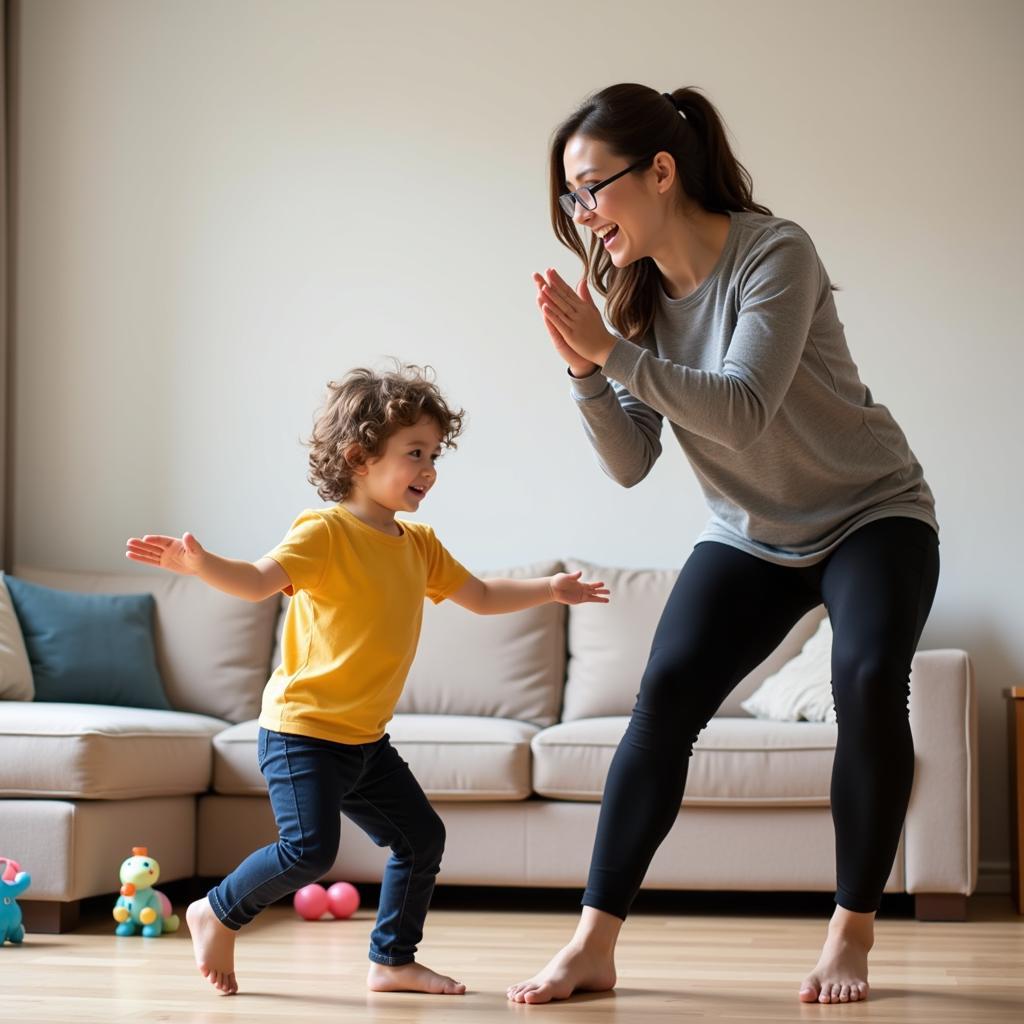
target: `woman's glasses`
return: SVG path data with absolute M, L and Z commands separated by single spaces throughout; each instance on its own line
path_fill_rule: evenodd
M 624 169 L 596 184 L 582 187 L 572 192 L 568 192 L 559 196 L 559 202 L 563 211 L 571 218 L 574 214 L 575 206 L 578 202 L 584 209 L 590 211 L 596 209 L 597 205 L 596 193 L 601 189 L 612 183 L 650 160 L 652 156 L 647 156 L 635 162 Z

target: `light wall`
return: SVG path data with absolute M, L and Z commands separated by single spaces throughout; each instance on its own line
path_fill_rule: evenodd
M 724 114 L 760 201 L 808 230 L 840 291 L 837 304 L 863 378 L 904 427 L 934 489 L 942 528 L 942 580 L 922 647 L 965 647 L 976 661 L 982 708 L 983 859 L 990 885 L 1005 884 L 1008 853 L 1004 687 L 1024 680 L 1021 431 L 1021 198 L 1024 4 L 1009 2 L 693 2 L 641 0 L 577 4 L 278 0 L 32 0 L 18 5 L 16 322 L 14 551 L 17 564 L 119 570 L 127 535 L 190 530 L 225 555 L 256 557 L 274 544 L 299 510 L 319 502 L 305 479 L 304 438 L 327 379 L 387 355 L 433 364 L 446 391 L 469 411 L 469 429 L 422 512 L 457 556 L 478 569 L 569 553 L 613 565 L 678 566 L 707 517 L 697 486 L 672 440 L 651 476 L 636 490 L 621 490 L 596 468 L 534 305 L 530 271 L 552 265 L 571 276 L 575 261 L 554 242 L 547 220 L 545 145 L 552 127 L 589 91 L 620 80 L 667 88 L 700 84 Z

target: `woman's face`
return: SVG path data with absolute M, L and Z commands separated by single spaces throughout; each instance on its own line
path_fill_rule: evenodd
M 631 172 L 600 189 L 595 195 L 596 209 L 587 211 L 579 202 L 575 203 L 573 218 L 577 224 L 589 230 L 599 238 L 614 265 L 621 268 L 649 254 L 663 215 L 665 189 L 656 166 Z M 596 185 L 626 168 L 633 160 L 612 153 L 605 143 L 580 135 L 573 135 L 567 140 L 563 156 L 564 174 L 568 191 Z

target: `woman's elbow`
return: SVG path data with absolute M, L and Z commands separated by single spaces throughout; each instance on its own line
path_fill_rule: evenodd
M 764 403 L 744 381 L 734 377 L 738 393 L 730 405 L 730 416 L 727 428 L 719 441 L 733 452 L 742 452 L 752 447 L 767 429 L 772 417 Z
M 729 437 L 723 440 L 723 444 L 732 451 L 737 453 L 746 451 L 755 444 L 765 431 L 767 424 L 747 423 L 742 428 L 731 433 Z
M 650 463 L 638 469 L 633 467 L 628 470 L 603 464 L 602 468 L 607 476 L 623 488 L 629 489 L 640 483 L 648 474 L 653 464 L 653 459 Z

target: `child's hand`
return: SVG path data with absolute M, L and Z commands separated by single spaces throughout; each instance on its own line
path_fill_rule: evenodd
M 127 543 L 126 555 L 128 559 L 159 567 L 178 574 L 193 575 L 198 573 L 206 552 L 192 534 L 186 532 L 181 539 L 160 535 L 147 535 L 141 538 L 130 538 Z
M 558 573 L 551 577 L 549 583 L 553 599 L 560 603 L 571 605 L 586 603 L 609 603 L 608 594 L 610 593 L 602 581 L 592 583 L 580 581 L 581 570 L 570 574 L 564 573 Z

